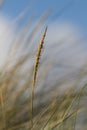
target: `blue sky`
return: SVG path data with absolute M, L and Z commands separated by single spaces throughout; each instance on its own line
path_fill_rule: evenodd
M 31 14 L 34 14 L 39 17 L 40 16 L 44 13 L 44 11 L 48 9 L 49 7 L 53 7 L 53 11 L 52 16 L 57 16 L 58 12 L 68 4 L 71 0 L 3 0 L 5 1 L 3 5 L 3 6 L 0 11 L 1 11 L 1 14 L 8 15 L 12 18 L 14 18 L 18 16 L 18 14 L 19 14 L 27 7 L 29 6 L 27 5 L 31 5 L 31 10 L 30 8 L 28 15 L 27 13 L 26 17 L 33 15 Z M 87 33 L 87 12 L 86 14 L 87 10 L 87 0 L 72 0 L 72 5 L 69 6 L 71 7 L 69 7 L 63 12 L 62 13 L 60 16 L 60 17 L 53 17 L 53 21 L 54 19 L 55 18 L 55 20 L 60 21 L 66 21 L 70 22 L 76 26 L 80 27 L 86 35 Z
M 35 18 L 38 18 L 43 15 L 43 14 L 49 7 L 53 8 L 53 9 L 50 21 L 51 22 L 53 22 L 52 25 L 49 27 L 48 32 L 48 37 L 47 37 L 50 44 L 46 44 L 49 46 L 51 44 L 53 44 L 62 41 L 62 39 L 66 39 L 68 40 L 64 47 L 67 50 L 63 50 L 61 56 L 62 56 L 62 60 L 65 61 L 66 58 L 68 64 L 73 63 L 82 64 L 85 59 L 86 56 L 87 58 L 87 46 L 85 48 L 85 45 L 87 45 L 87 42 L 80 41 L 81 37 L 84 38 L 83 36 L 87 36 L 87 20 L 86 16 L 87 8 L 87 0 L 72 0 L 72 2 L 68 8 L 67 6 L 71 0 L 4 0 L 4 4 L 3 5 L 0 9 L 0 14 L 1 16 L 3 15 L 7 17 L 8 16 L 10 16 L 13 20 L 30 5 L 31 8 L 25 16 L 24 19 L 24 21 L 29 18 L 32 14 L 34 14 L 38 17 Z M 7 42 L 7 38 L 8 38 L 10 42 L 10 37 L 12 37 L 12 36 L 6 36 L 10 34 L 13 34 L 13 38 L 15 34 L 15 26 L 11 26 L 8 30 L 8 28 L 11 24 L 11 22 L 9 18 L 4 20 L 2 16 L 1 18 L 0 16 L 0 32 L 1 36 L 0 37 L 3 39 L 0 39 L 0 43 L 2 43 L 3 49 L 0 46 L 1 50 L 0 51 L 0 56 L 2 56 L 0 59 L 3 59 L 3 54 L 4 55 L 8 55 L 4 52 L 7 52 L 4 49 L 8 47 Z M 67 7 L 61 14 L 59 17 L 58 13 L 64 8 Z M 78 47 L 76 49 L 76 44 L 74 47 L 73 43 L 77 43 L 79 47 L 79 50 Z M 73 49 L 71 46 L 69 49 L 69 45 L 67 45 L 71 43 L 73 45 Z M 60 56 L 58 53 L 58 48 L 54 48 L 57 49 L 57 54 Z M 81 32 L 82 35 L 78 35 L 81 30 Z M 7 32 L 3 33 L 4 29 Z M 81 42 L 81 46 L 80 47 L 80 42 Z M 4 34 L 5 34 L 7 35 L 5 36 Z M 85 50 L 83 49 L 84 47 L 85 49 Z M 69 56 L 68 60 L 67 58 Z M 55 22 L 52 21 L 57 21 Z M 8 32 L 9 30 L 9 34 Z M 71 42 L 70 40 L 71 38 Z M 80 28 L 80 31 L 79 30 Z M 55 50 L 54 51 L 55 53 Z

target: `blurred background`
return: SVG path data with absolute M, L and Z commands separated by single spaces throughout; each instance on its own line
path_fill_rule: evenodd
M 15 130 L 26 130 L 30 128 L 30 118 L 31 113 L 30 108 L 30 99 L 32 84 L 33 70 L 35 62 L 36 55 L 37 49 L 41 39 L 44 32 L 45 27 L 48 26 L 48 28 L 41 54 L 38 69 L 36 82 L 35 87 L 34 112 L 34 119 L 35 123 L 34 129 L 40 130 L 38 129 L 49 130 L 53 129 L 70 130 L 87 130 L 87 107 L 86 103 L 87 97 L 87 90 L 86 86 L 87 82 L 87 37 L 87 21 L 86 17 L 87 7 L 86 9 L 87 1 L 85 0 L 84 1 L 78 0 L 43 0 L 45 1 L 37 0 L 1 0 L 0 3 L 0 82 L 1 86 L 0 93 L 0 118 L 1 122 L 0 126 L 0 130 L 8 129 Z M 73 112 L 75 112 L 73 117 L 72 114 Z M 70 117 L 68 120 L 68 115 Z

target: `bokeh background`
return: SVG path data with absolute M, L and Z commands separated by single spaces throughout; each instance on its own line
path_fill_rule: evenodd
M 3 130 L 3 129 L 20 130 L 30 129 L 31 109 L 30 111 L 31 101 L 31 94 L 33 71 L 35 61 L 37 49 L 41 38 L 44 32 L 45 27 L 48 26 L 47 34 L 44 41 L 44 45 L 42 49 L 35 87 L 34 112 L 34 130 L 44 129 L 49 130 L 53 129 L 70 130 L 87 130 L 87 123 L 86 125 L 87 118 L 87 107 L 86 103 L 87 97 L 87 89 L 86 85 L 87 81 L 87 44 L 87 37 L 86 39 L 87 31 L 87 21 L 86 17 L 87 7 L 86 9 L 87 1 L 85 0 L 84 1 L 78 0 L 43 0 L 45 1 L 37 0 L 2 0 L 0 4 L 0 82 L 1 86 L 0 93 L 0 121 L 1 119 L 0 129 Z

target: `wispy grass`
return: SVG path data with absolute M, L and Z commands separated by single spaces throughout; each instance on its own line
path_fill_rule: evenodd
M 32 118 L 31 116 L 32 120 L 31 118 L 32 124 L 32 129 L 33 127 L 33 110 L 34 112 L 33 108 L 34 96 L 34 91 L 35 87 L 36 79 L 38 68 L 39 63 L 40 61 L 41 51 L 43 47 L 44 41 L 46 34 L 47 30 L 47 26 L 43 35 L 39 45 L 38 48 L 36 56 L 36 61 L 34 67 L 34 71 L 32 85 L 32 91 L 31 104 L 31 108 Z
M 40 58 L 42 58 L 41 56 L 44 42 L 47 30 L 47 26 L 44 33 L 42 37 L 37 51 L 32 49 L 32 51 L 31 51 L 27 49 L 30 44 L 31 44 L 35 37 L 35 36 L 41 28 L 46 19 L 48 18 L 50 11 L 48 10 L 40 19 L 30 33 L 27 38 L 26 38 L 29 28 L 33 22 L 33 18 L 32 18 L 28 21 L 20 32 L 18 36 L 13 41 L 12 45 L 9 50 L 8 57 L 5 64 L 2 68 L 0 75 L 0 130 L 27 130 L 31 129 L 36 130 L 54 130 L 52 129 L 61 130 L 68 130 L 72 129 L 74 130 L 76 129 L 77 121 L 77 117 L 80 113 L 87 112 L 87 110 L 83 111 L 83 107 L 81 103 L 81 101 L 83 98 L 87 96 L 86 88 L 87 84 L 86 84 L 80 87 L 82 88 L 77 89 L 77 87 L 80 83 L 80 80 L 87 76 L 84 70 L 87 66 L 83 66 L 82 70 L 80 71 L 75 83 L 71 85 L 71 83 L 70 86 L 71 88 L 62 93 L 59 91 L 61 86 L 66 84 L 66 81 L 63 77 L 62 81 L 56 81 L 56 83 L 54 83 L 52 88 L 50 88 L 52 82 L 48 83 L 49 87 L 47 91 L 44 91 L 44 88 L 48 88 L 47 87 L 45 83 L 46 82 L 47 66 L 42 71 L 40 74 L 39 70 L 43 63 L 41 62 L 39 67 Z M 48 66 L 50 73 L 55 66 L 53 63 L 52 66 Z M 45 81 L 43 78 L 42 73 L 46 73 L 45 74 Z M 43 86 L 38 91 L 39 85 L 39 84 Z M 84 130 L 86 130 L 83 122 L 82 126 Z M 51 51 L 51 55 L 53 53 L 51 49 L 47 51 Z M 36 55 L 35 63 L 33 57 L 31 56 L 35 57 Z M 54 80 L 55 76 L 55 75 L 51 76 Z M 21 45 L 23 47 L 20 52 Z M 37 78 L 38 84 L 37 86 L 36 78 Z M 84 95 L 83 90 L 85 90 L 85 94 Z M 24 44 L 20 44 L 23 42 L 24 40 Z M 82 103 L 85 104 L 85 100 Z M 44 58 L 44 62 L 45 64 L 45 60 Z M 86 105 L 84 109 L 86 109 Z M 69 83 L 71 82 L 68 80 Z M 39 40 L 39 35 L 38 38 Z M 33 82 L 32 80 L 33 77 Z

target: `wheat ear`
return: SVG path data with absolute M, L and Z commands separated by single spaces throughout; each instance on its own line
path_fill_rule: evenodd
M 31 123 L 33 129 L 33 109 L 34 95 L 34 91 L 35 87 L 36 79 L 37 72 L 40 59 L 41 53 L 43 47 L 44 41 L 46 34 L 47 30 L 47 26 L 45 29 L 45 31 L 43 35 L 39 45 L 38 48 L 36 56 L 36 59 L 34 67 L 33 79 L 32 84 L 32 91 L 31 104 L 31 115 L 32 113 L 31 118 Z

